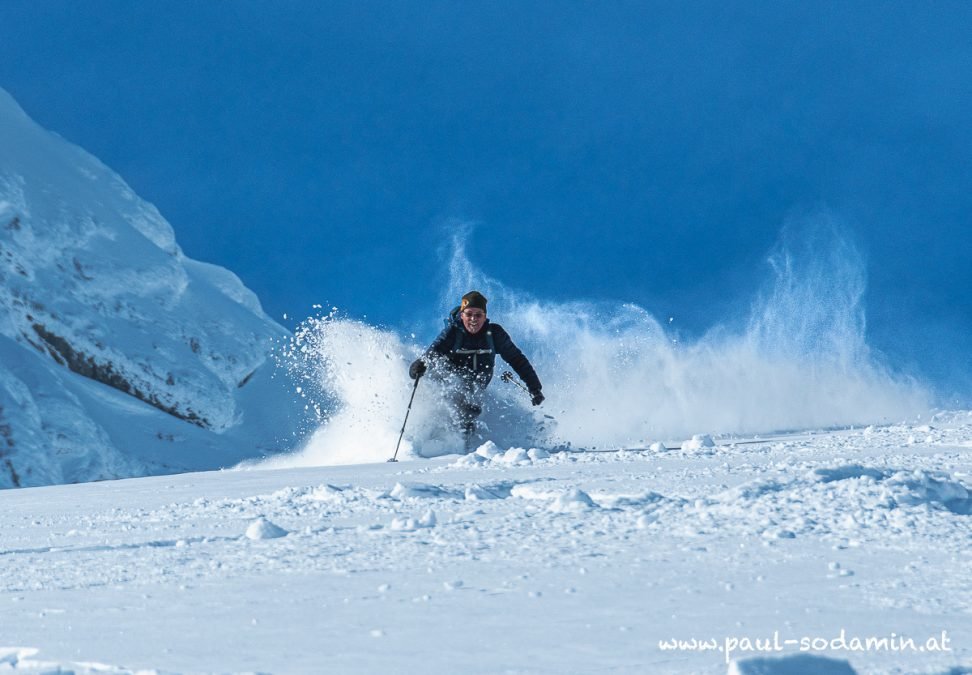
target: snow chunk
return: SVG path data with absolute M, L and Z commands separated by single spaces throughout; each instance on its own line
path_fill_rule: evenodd
M 480 457 L 490 460 L 499 455 L 503 454 L 503 451 L 492 441 L 487 441 L 475 450 L 474 454 Z
M 252 522 L 246 530 L 245 536 L 252 540 L 259 540 L 279 538 L 287 535 L 288 531 L 267 520 L 265 517 L 261 516 Z
M 394 518 L 389 526 L 392 531 L 413 532 L 422 529 L 432 528 L 436 526 L 437 520 L 435 513 L 430 508 L 418 519 L 413 517 L 399 518 Z
M 494 461 L 499 461 L 506 464 L 511 464 L 530 463 L 530 459 L 526 450 L 522 448 L 510 448 L 501 456 L 494 458 Z
M 527 449 L 518 447 L 512 447 L 504 451 L 491 441 L 487 441 L 476 449 L 473 453 L 464 456 L 451 465 L 457 468 L 471 468 L 487 464 L 497 466 L 529 465 L 550 458 L 551 454 L 544 449 L 534 448 Z
M 437 519 L 435 513 L 430 509 L 425 512 L 425 513 L 418 521 L 419 526 L 425 528 L 430 528 L 435 527 L 437 523 Z
M 390 529 L 394 531 L 401 531 L 408 532 L 417 530 L 419 527 L 418 523 L 412 516 L 407 518 L 394 518 L 390 525 Z
M 337 502 L 342 501 L 344 497 L 342 489 L 329 484 L 323 484 L 314 489 L 307 497 L 312 501 L 331 502 Z
M 454 468 L 474 468 L 487 463 L 490 461 L 484 457 L 475 453 L 471 453 L 460 458 L 451 465 Z
M 697 450 L 704 448 L 710 448 L 715 447 L 715 443 L 711 436 L 707 434 L 694 434 L 691 440 L 684 441 L 681 445 L 681 449 L 686 451 Z

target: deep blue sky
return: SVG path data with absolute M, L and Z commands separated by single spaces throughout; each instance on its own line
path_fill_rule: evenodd
M 694 332 L 743 308 L 766 271 L 762 263 L 788 214 L 826 206 L 849 222 L 868 254 L 870 327 L 875 345 L 901 362 L 968 384 L 972 349 L 972 272 L 972 2 L 720 2 L 244 2 L 3 0 L 0 11 L 4 40 L 0 82 L 37 121 L 100 157 L 167 216 L 188 255 L 227 266 L 258 293 L 271 316 L 306 316 L 314 302 L 328 303 L 381 323 L 412 328 L 435 312 L 445 272 L 439 253 L 455 220 L 479 222 L 470 242 L 471 259 L 494 277 L 543 298 L 634 301 Z

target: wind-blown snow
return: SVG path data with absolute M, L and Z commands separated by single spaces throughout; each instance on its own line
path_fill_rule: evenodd
M 866 281 L 862 257 L 830 214 L 785 226 L 778 247 L 769 255 L 770 271 L 763 290 L 752 302 L 748 317 L 740 317 L 736 324 L 716 324 L 700 339 L 682 339 L 643 308 L 631 303 L 620 308 L 609 303 L 561 302 L 538 299 L 511 289 L 478 269 L 467 259 L 461 240 L 456 243 L 451 264 L 450 296 L 459 297 L 462 288 L 481 288 L 490 298 L 491 315 L 506 326 L 535 362 L 549 396 L 544 410 L 557 418 L 552 441 L 587 446 L 635 445 L 699 433 L 742 433 L 900 421 L 927 411 L 931 402 L 928 392 L 911 378 L 895 374 L 867 348 L 863 300 Z

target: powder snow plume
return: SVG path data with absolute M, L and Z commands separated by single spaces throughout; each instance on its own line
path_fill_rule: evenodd
M 580 301 L 560 303 L 539 299 L 507 287 L 478 269 L 466 256 L 463 237 L 455 240 L 449 266 L 449 283 L 442 302 L 443 317 L 465 290 L 478 288 L 490 299 L 490 319 L 503 325 L 538 369 L 547 399 L 542 408 L 531 408 L 523 392 L 495 377 L 482 420 L 487 436 L 502 446 L 631 447 L 659 440 L 680 440 L 694 433 L 739 434 L 891 422 L 914 418 L 930 409 L 931 395 L 919 383 L 888 368 L 866 343 L 864 300 L 866 284 L 864 257 L 833 216 L 823 215 L 787 224 L 768 259 L 770 276 L 751 306 L 748 321 L 736 328 L 718 323 L 696 340 L 678 340 L 647 310 L 636 305 Z M 333 315 L 304 322 L 285 359 L 304 382 L 303 393 L 317 409 L 321 425 L 297 455 L 275 459 L 274 466 L 384 461 L 394 449 L 412 388 L 406 368 L 433 338 L 405 341 L 396 333 Z M 441 389 L 424 377 L 417 391 L 400 456 L 431 456 L 458 451 L 462 445 L 449 420 Z M 506 365 L 498 360 L 497 375 Z
M 554 442 L 601 446 L 642 444 L 653 440 L 678 439 L 694 433 L 750 433 L 900 421 L 927 412 L 932 400 L 927 390 L 911 378 L 895 374 L 867 347 L 863 298 L 866 287 L 864 258 L 835 217 L 825 214 L 788 223 L 768 259 L 770 275 L 751 307 L 748 322 L 740 328 L 717 324 L 695 341 L 676 340 L 650 312 L 633 304 L 620 307 L 584 302 L 560 304 L 535 301 L 477 274 L 458 247 L 451 266 L 459 287 L 478 283 L 503 312 L 503 321 L 522 342 L 536 364 L 558 421 Z
M 302 323 L 280 360 L 298 384 L 297 393 L 316 414 L 319 425 L 298 453 L 271 459 L 260 465 L 271 468 L 376 462 L 388 460 L 395 448 L 413 387 L 407 373 L 408 365 L 422 351 L 415 343 L 407 344 L 396 333 L 343 317 L 334 309 L 326 316 L 309 318 Z M 399 458 L 447 454 L 462 446 L 462 441 L 447 414 L 442 387 L 428 378 L 423 378 L 409 416 L 408 433 L 402 441 Z

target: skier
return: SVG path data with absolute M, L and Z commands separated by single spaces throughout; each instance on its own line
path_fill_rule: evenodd
M 412 379 L 418 379 L 429 369 L 441 379 L 446 380 L 451 387 L 450 400 L 453 414 L 465 439 L 467 452 L 473 444 L 477 418 L 481 414 L 484 391 L 492 378 L 497 353 L 508 363 L 527 386 L 534 406 L 540 405 L 544 400 L 541 383 L 532 365 L 501 326 L 490 322 L 486 315 L 487 300 L 480 292 L 473 290 L 462 296 L 461 304 L 450 313 L 447 325 L 422 356 L 410 365 L 409 374 Z

